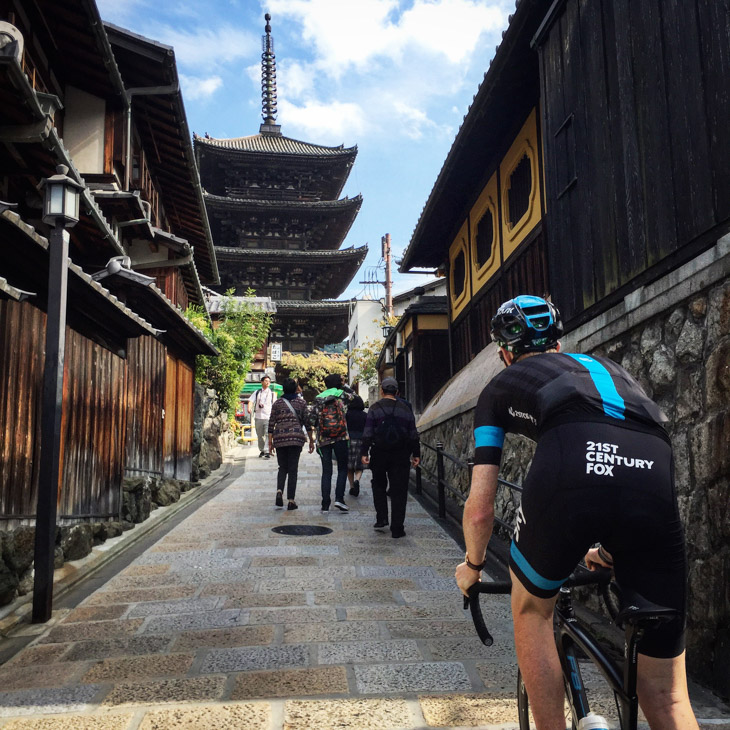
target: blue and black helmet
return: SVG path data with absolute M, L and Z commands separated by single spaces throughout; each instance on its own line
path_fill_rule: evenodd
M 491 321 L 490 333 L 493 340 L 501 346 L 516 354 L 531 352 L 541 352 L 555 347 L 563 332 L 563 327 L 559 312 L 553 304 L 540 297 L 528 295 L 521 295 L 502 303 Z

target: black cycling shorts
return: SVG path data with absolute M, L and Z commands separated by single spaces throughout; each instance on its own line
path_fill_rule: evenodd
M 687 566 L 684 539 L 674 488 L 672 450 L 668 442 L 659 436 L 612 424 L 582 422 L 559 425 L 549 430 L 541 437 L 529 472 L 525 480 L 521 506 L 518 512 L 510 554 L 510 566 L 527 590 L 539 597 L 553 597 L 593 543 L 600 542 L 613 557 L 617 584 L 633 590 L 654 603 L 678 610 L 682 617 L 647 631 L 638 646 L 640 652 L 649 656 L 665 658 L 677 656 L 684 650 Z

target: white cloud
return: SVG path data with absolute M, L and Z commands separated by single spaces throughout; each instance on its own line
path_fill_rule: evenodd
M 257 53 L 259 46 L 258 37 L 249 31 L 227 25 L 216 28 L 200 26 L 193 30 L 179 30 L 168 25 L 158 27 L 151 30 L 152 37 L 166 44 L 173 46 L 178 64 L 185 68 L 199 72 L 207 72 L 240 60 L 248 61 Z
M 103 20 L 122 26 L 129 23 L 139 11 L 145 8 L 148 4 L 147 0 L 97 0 L 97 6 L 100 14 Z
M 205 78 L 189 76 L 181 74 L 180 79 L 186 99 L 193 100 L 197 100 L 207 98 L 213 95 L 217 89 L 221 87 L 223 82 L 221 76 L 212 76 Z
M 286 101 L 279 103 L 280 112 L 279 119 L 285 119 L 288 127 L 295 127 L 305 139 L 315 141 L 320 144 L 352 144 L 351 140 L 359 138 L 367 132 L 368 122 L 362 108 L 354 103 L 333 102 L 327 103 L 311 100 L 299 106 Z

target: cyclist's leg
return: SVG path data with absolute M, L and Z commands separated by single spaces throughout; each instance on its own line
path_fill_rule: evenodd
M 564 685 L 561 667 L 553 635 L 553 614 L 556 598 L 539 598 L 528 591 L 514 572 L 510 570 L 513 585 L 511 597 L 517 658 L 538 730 L 565 730 L 564 699 Z
M 678 656 L 671 658 L 660 658 L 652 657 L 639 653 L 638 658 L 638 678 L 637 689 L 641 708 L 645 715 L 652 730 L 698 730 L 698 725 L 689 701 L 685 664 L 685 651 Z

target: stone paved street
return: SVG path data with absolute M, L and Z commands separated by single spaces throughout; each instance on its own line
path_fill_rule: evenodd
M 274 509 L 276 461 L 259 459 L 255 449 L 244 448 L 245 470 L 231 485 L 212 498 L 74 610 L 60 612 L 53 625 L 0 670 L 0 726 L 4 729 L 154 730 L 165 728 L 199 728 L 267 730 L 517 727 L 514 693 L 516 671 L 507 598 L 497 597 L 487 604 L 488 623 L 497 641 L 488 649 L 479 643 L 453 583 L 453 568 L 464 553 L 415 500 L 409 499 L 405 539 L 374 531 L 372 501 L 367 475 L 359 498 L 347 497 L 351 512 L 320 514 L 318 456 L 302 455 L 296 512 Z M 284 525 L 319 525 L 333 530 L 322 536 L 285 536 L 271 530 Z M 702 707 L 703 716 L 722 717 L 715 709 Z M 730 724 L 717 723 L 705 727 L 728 728 Z

